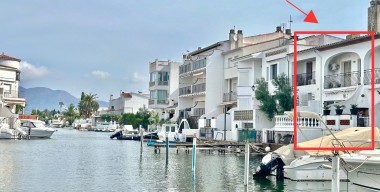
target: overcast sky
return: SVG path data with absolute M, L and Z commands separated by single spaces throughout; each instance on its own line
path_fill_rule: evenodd
M 34 87 L 46 87 L 56 90 L 65 90 L 79 98 L 82 91 L 97 94 L 101 100 L 107 101 L 110 94 L 118 95 L 119 91 L 141 91 L 148 92 L 149 62 L 156 59 L 181 61 L 182 54 L 214 43 L 228 38 L 229 29 L 234 28 L 243 30 L 244 36 L 273 32 L 276 26 L 289 21 L 289 14 L 293 19 L 292 30 L 367 30 L 367 10 L 370 0 L 294 0 L 291 1 L 305 12 L 313 10 L 319 20 L 319 24 L 303 23 L 304 15 L 282 0 L 98 0 L 13 0 L 0 2 L 0 51 L 8 55 L 22 60 L 21 68 L 22 74 L 21 85 L 27 88 Z

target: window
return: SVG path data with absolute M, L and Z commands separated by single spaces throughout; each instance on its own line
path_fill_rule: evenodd
M 20 81 L 20 71 L 17 71 L 16 74 L 16 81 Z
M 11 84 L 4 84 L 4 92 L 7 93 L 11 93 Z
M 249 72 L 247 71 L 241 71 L 240 73 L 239 71 L 239 76 L 238 78 L 239 82 L 239 86 L 250 86 L 249 77 Z
M 271 79 L 275 79 L 277 76 L 277 64 L 273 64 L 275 65 L 271 65 Z
M 167 90 L 157 90 L 157 96 L 156 96 L 158 100 L 167 100 L 168 97 Z

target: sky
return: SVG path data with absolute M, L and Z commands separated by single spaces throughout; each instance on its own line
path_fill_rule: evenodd
M 228 39 L 229 30 L 234 28 L 243 30 L 244 36 L 274 32 L 276 27 L 284 23 L 288 25 L 289 15 L 293 16 L 292 31 L 309 30 L 367 30 L 367 9 L 370 4 L 370 0 L 291 0 L 291 2 L 307 13 L 312 9 L 320 24 L 303 23 L 305 16 L 283 0 L 123 0 L 13 0 L 2 2 L 0 8 L 0 51 L 7 55 L 21 59 L 21 85 L 26 88 L 37 87 L 46 87 L 56 90 L 65 90 L 79 99 L 81 92 L 97 94 L 100 100 L 108 101 L 110 95 L 118 95 L 120 91 L 128 92 L 149 91 L 149 63 L 156 59 L 165 60 L 182 61 L 182 54 L 224 40 Z

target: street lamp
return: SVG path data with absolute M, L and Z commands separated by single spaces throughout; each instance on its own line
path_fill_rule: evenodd
M 255 85 L 252 85 L 251 87 L 252 91 L 255 91 Z

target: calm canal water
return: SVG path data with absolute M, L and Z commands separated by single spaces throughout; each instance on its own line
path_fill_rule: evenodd
M 195 183 L 192 179 L 191 168 L 191 155 L 181 151 L 177 155 L 175 149 L 170 149 L 168 166 L 165 165 L 165 153 L 163 149 L 160 154 L 154 154 L 153 149 L 144 145 L 143 154 L 140 158 L 140 143 L 135 141 L 127 141 L 109 140 L 109 133 L 83 132 L 75 130 L 59 129 L 50 139 L 42 140 L 0 140 L 0 191 L 12 192 L 17 191 L 39 192 L 66 191 L 166 191 L 278 191 L 330 191 L 331 184 L 327 182 L 304 182 L 278 181 L 274 179 L 257 181 L 250 179 L 249 187 L 245 188 L 243 183 L 244 163 L 244 155 L 231 154 L 221 155 L 198 151 L 197 156 L 197 166 Z M 259 164 L 261 157 L 251 156 L 250 166 L 251 170 Z M 347 191 L 347 184 L 342 184 L 342 190 Z M 353 186 L 349 185 L 350 191 L 355 191 Z

